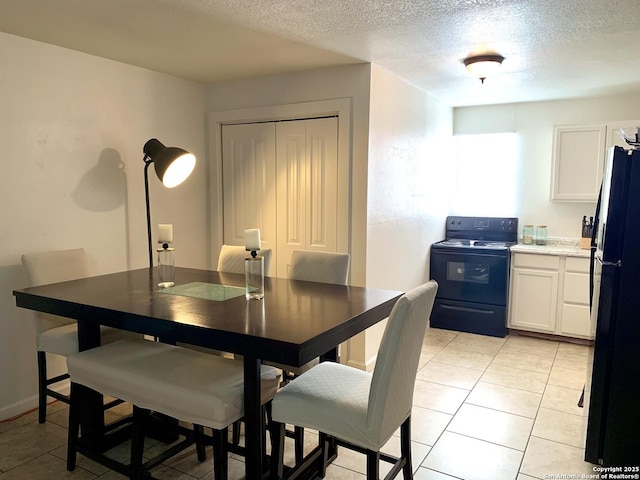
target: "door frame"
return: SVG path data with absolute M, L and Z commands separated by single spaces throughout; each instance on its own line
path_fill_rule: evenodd
M 341 206 L 336 219 L 337 223 L 338 251 L 351 254 L 351 233 L 350 229 L 351 215 L 351 168 L 352 98 L 340 98 L 328 100 L 318 101 L 210 112 L 208 116 L 209 151 L 209 179 L 208 192 L 210 213 L 208 217 L 210 244 L 208 256 L 209 268 L 215 269 L 217 265 L 217 257 L 223 241 L 222 151 L 222 125 L 305 119 L 326 116 L 338 116 L 338 205 Z

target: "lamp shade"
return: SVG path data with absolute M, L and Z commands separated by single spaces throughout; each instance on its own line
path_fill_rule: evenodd
M 182 183 L 191 173 L 195 166 L 196 160 L 194 155 L 180 148 L 174 147 L 166 147 L 158 139 L 151 139 L 143 146 L 143 151 L 148 161 L 153 162 L 158 177 L 166 188 L 172 188 Z
M 478 78 L 482 81 L 497 71 L 505 58 L 503 56 L 495 54 L 488 54 L 486 55 L 479 55 L 466 58 L 463 62 L 470 74 Z

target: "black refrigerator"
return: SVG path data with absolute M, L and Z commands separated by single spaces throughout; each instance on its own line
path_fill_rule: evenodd
M 592 323 L 595 327 L 595 341 L 590 377 L 587 381 L 588 402 L 588 422 L 586 435 L 585 460 L 609 467 L 640 466 L 640 150 L 626 150 L 620 147 L 612 147 L 608 152 L 592 242 Z

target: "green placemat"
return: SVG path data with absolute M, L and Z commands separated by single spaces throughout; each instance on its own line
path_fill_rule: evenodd
M 207 283 L 201 282 L 195 282 L 171 287 L 160 290 L 161 293 L 171 294 L 199 298 L 214 301 L 222 301 L 241 296 L 245 294 L 245 288 L 241 287 Z

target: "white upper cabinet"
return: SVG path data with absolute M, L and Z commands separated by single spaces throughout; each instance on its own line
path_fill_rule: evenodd
M 567 125 L 554 127 L 553 152 L 551 183 L 551 199 L 555 201 L 580 202 L 596 202 L 598 195 L 608 149 L 613 146 L 630 147 L 619 134 L 619 129 L 624 129 L 630 132 L 640 126 L 640 120 L 627 120 L 594 125 Z
M 551 194 L 551 199 L 555 201 L 588 202 L 595 202 L 598 195 L 604 167 L 604 155 L 607 136 L 607 125 L 590 125 L 588 126 L 555 126 L 554 131 Z

